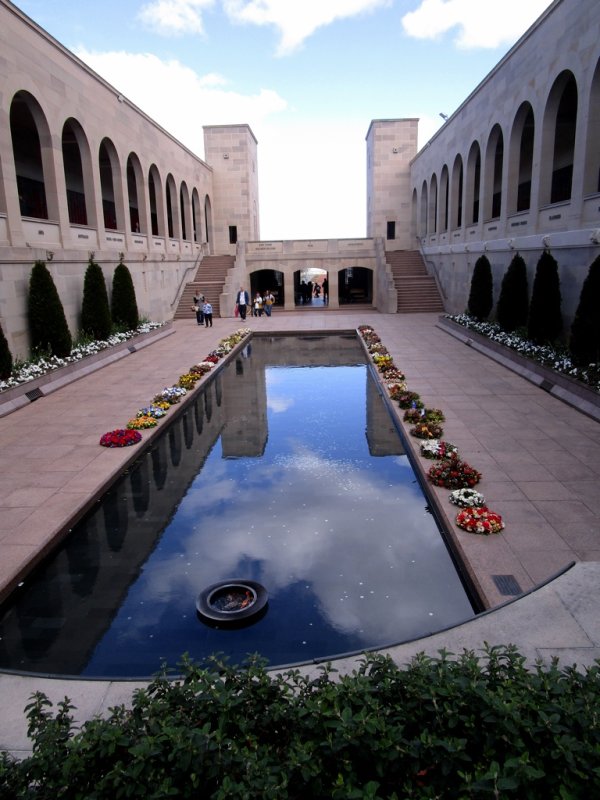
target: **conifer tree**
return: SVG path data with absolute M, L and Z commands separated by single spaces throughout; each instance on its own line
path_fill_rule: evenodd
M 81 318 L 81 331 L 97 340 L 106 340 L 110 335 L 112 328 L 112 323 L 106 285 L 102 268 L 91 257 L 85 274 Z
M 483 321 L 487 319 L 493 307 L 493 283 L 490 262 L 486 256 L 482 255 L 477 260 L 474 269 L 472 277 L 468 302 L 468 314 L 478 320 Z
M 528 318 L 528 290 L 526 265 L 524 259 L 517 253 L 513 258 L 503 278 L 496 311 L 497 322 L 506 332 L 512 332 L 522 327 L 526 327 Z
M 116 266 L 113 277 L 111 305 L 112 318 L 115 325 L 124 327 L 127 330 L 134 330 L 138 327 L 139 321 L 139 316 L 134 285 L 129 269 L 121 262 Z
M 6 380 L 11 376 L 13 367 L 13 359 L 9 348 L 8 343 L 1 326 L 0 327 L 0 380 Z
M 545 250 L 538 260 L 533 286 L 528 319 L 528 338 L 538 344 L 547 344 L 554 343 L 560 335 L 563 327 L 562 320 L 560 283 L 558 271 L 558 264 L 549 251 Z
M 62 358 L 70 354 L 72 346 L 72 340 L 61 301 L 52 277 L 43 261 L 37 260 L 34 265 L 30 276 L 28 302 L 28 314 L 32 353 L 48 351 L 53 355 Z
M 571 328 L 569 346 L 571 357 L 574 363 L 579 366 L 586 366 L 593 363 L 600 363 L 600 315 L 598 305 L 600 294 L 600 255 L 592 263 L 582 286 L 579 302 Z

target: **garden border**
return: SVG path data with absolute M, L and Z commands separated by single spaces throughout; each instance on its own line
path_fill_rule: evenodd
M 465 344 L 499 363 L 560 400 L 595 420 L 600 421 L 600 394 L 584 384 L 576 380 L 535 362 L 499 343 L 492 340 L 445 317 L 439 316 L 436 326 Z
M 0 417 L 5 416 L 32 402 L 45 396 L 113 362 L 130 355 L 164 337 L 175 333 L 172 322 L 167 322 L 163 326 L 144 333 L 137 334 L 118 344 L 109 346 L 97 353 L 85 357 L 78 361 L 53 370 L 43 375 L 0 393 Z

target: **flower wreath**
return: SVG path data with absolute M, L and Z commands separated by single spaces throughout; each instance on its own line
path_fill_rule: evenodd
M 500 515 L 491 511 L 487 507 L 483 506 L 478 508 L 466 508 L 459 512 L 456 517 L 456 524 L 467 532 L 487 535 L 499 533 L 505 526 Z
M 472 508 L 485 506 L 485 498 L 482 494 L 471 488 L 460 488 L 452 491 L 449 496 L 450 503 L 463 508 Z
M 178 382 L 178 386 L 187 389 L 193 389 L 200 376 L 197 374 L 188 372 L 180 376 Z
M 157 426 L 157 420 L 152 416 L 148 415 L 144 415 L 129 420 L 126 427 L 131 430 L 135 430 L 152 428 Z
M 408 391 L 404 392 L 394 399 L 396 399 L 400 408 L 404 409 L 413 408 L 423 408 L 424 404 L 420 398 L 419 393 Z
M 458 449 L 452 444 L 443 440 L 434 439 L 432 440 L 423 442 L 420 446 L 421 455 L 428 459 L 437 460 L 441 460 L 451 458 L 458 458 Z
M 102 434 L 99 445 L 112 448 L 130 446 L 140 442 L 142 438 L 141 434 L 137 431 L 133 430 L 118 429 Z
M 166 415 L 166 410 L 160 404 L 153 405 L 155 404 L 145 407 L 139 410 L 136 415 L 137 418 L 146 417 L 152 417 L 156 419 L 160 419 Z M 169 406 L 170 405 L 165 404 L 168 410 Z
M 410 434 L 417 438 L 426 439 L 439 439 L 443 434 L 443 430 L 441 426 L 436 423 L 430 422 L 420 422 L 410 429 Z
M 389 395 L 392 400 L 396 400 L 399 396 L 403 394 L 407 391 L 407 387 L 406 382 L 402 380 L 403 381 L 396 381 L 389 383 L 387 387 L 389 392 Z
M 428 472 L 428 476 L 431 482 L 435 485 L 451 489 L 472 487 L 478 483 L 482 477 L 480 473 L 466 462 L 462 461 L 457 457 L 451 457 L 435 464 L 430 467 Z

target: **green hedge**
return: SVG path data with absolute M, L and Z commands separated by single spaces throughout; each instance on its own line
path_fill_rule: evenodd
M 600 665 L 579 673 L 574 667 L 560 668 L 557 662 L 527 670 L 524 658 L 513 648 L 488 648 L 481 659 L 466 651 L 455 659 L 442 651 L 439 659 L 419 655 L 404 669 L 381 655 L 366 657 L 352 676 L 339 676 L 327 666 L 313 680 L 293 669 L 278 676 L 268 674 L 257 659 L 241 670 L 212 660 L 206 670 L 185 662 L 182 680 L 170 681 L 161 675 L 146 689 L 136 691 L 132 708 L 114 707 L 105 719 L 96 719 L 75 730 L 70 719 L 71 707 L 66 698 L 54 713 L 44 695 L 37 692 L 28 708 L 29 730 L 34 742 L 34 755 L 19 763 L 5 756 L 0 761 L 0 796 L 15 798 L 79 798 L 89 800 L 132 798 L 296 799 L 331 798 L 474 798 L 592 798 L 600 795 Z
M 104 341 L 110 336 L 112 328 L 112 322 L 105 279 L 101 266 L 90 257 L 84 278 L 83 295 L 81 317 L 81 329 L 83 333 L 97 340 Z
M 28 315 L 32 354 L 47 353 L 63 358 L 71 354 L 72 340 L 61 301 L 53 279 L 44 262 L 39 260 L 34 263 L 30 276 L 28 299 Z
M 112 318 L 115 325 L 122 327 L 126 330 L 132 330 L 136 329 L 139 323 L 139 315 L 134 286 L 130 271 L 126 265 L 120 262 L 115 269 L 113 276 L 111 310 Z
M 491 265 L 487 256 L 482 255 L 476 261 L 472 275 L 467 309 L 469 314 L 482 322 L 488 318 L 493 306 L 493 280 L 492 276 Z
M 13 360 L 8 343 L 1 326 L 0 327 L 0 380 L 6 380 L 11 376 L 13 367 Z

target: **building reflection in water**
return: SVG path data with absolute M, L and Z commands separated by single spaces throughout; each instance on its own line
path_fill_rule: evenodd
M 16 593 L 0 622 L 0 667 L 59 674 L 149 676 L 166 660 L 173 666 L 184 651 L 199 659 L 215 651 L 228 652 L 236 662 L 255 650 L 280 665 L 415 637 L 473 615 L 472 607 L 415 478 L 388 410 L 367 368 L 361 345 L 354 335 L 255 337 L 204 385 L 191 405 L 171 411 L 163 432 L 76 527 L 45 566 Z M 239 631 L 209 629 L 197 620 L 194 609 L 196 594 L 212 582 L 234 576 L 258 580 L 270 590 L 269 611 L 259 623 Z

